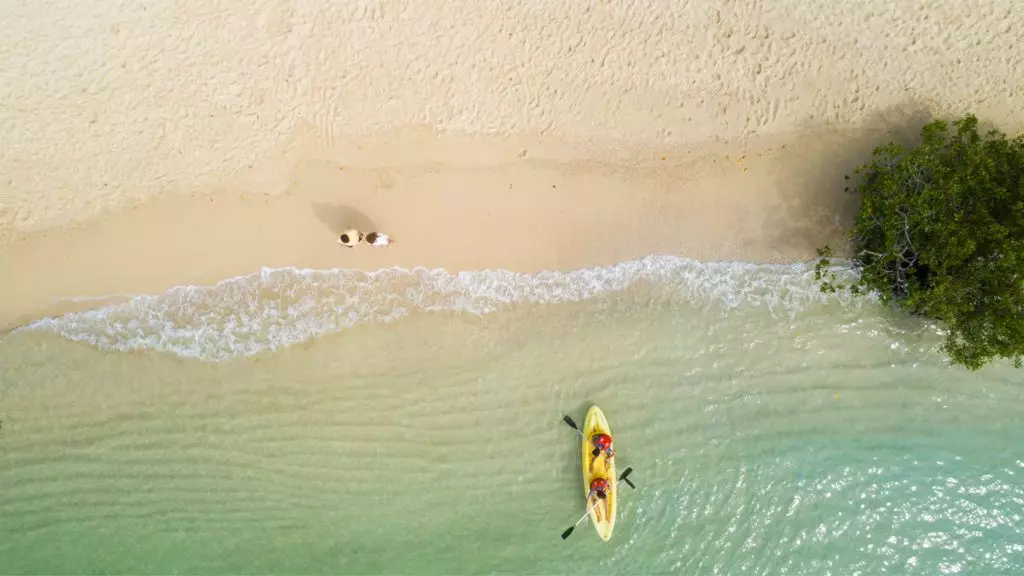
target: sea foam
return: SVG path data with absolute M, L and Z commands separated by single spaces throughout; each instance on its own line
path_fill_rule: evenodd
M 392 268 L 371 272 L 342 269 L 316 270 L 289 268 L 263 268 L 260 272 L 224 280 L 212 286 L 178 286 L 161 295 L 138 295 L 124 302 L 35 322 L 19 330 L 54 332 L 66 338 L 110 350 L 155 350 L 192 358 L 216 361 L 268 352 L 365 323 L 391 323 L 416 309 L 432 312 L 456 312 L 484 315 L 519 304 L 551 304 L 584 300 L 644 285 L 659 296 L 699 307 L 718 305 L 728 309 L 744 306 L 766 306 L 772 314 L 791 316 L 810 303 L 828 300 L 817 288 L 810 264 L 766 265 L 729 262 L 709 263 L 673 256 L 652 256 L 615 265 L 564 272 L 516 273 L 501 269 L 451 273 L 442 269 Z M 829 296 L 847 305 L 852 301 L 848 292 Z

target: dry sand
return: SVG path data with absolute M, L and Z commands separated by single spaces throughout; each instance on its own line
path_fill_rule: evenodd
M 1014 2 L 775 1 L 651 2 L 404 2 L 388 0 L 235 3 L 224 0 L 123 3 L 101 0 L 95 3 L 41 2 L 5 6 L 0 16 L 6 34 L 0 40 L 0 328 L 82 305 L 61 298 L 159 291 L 178 284 L 207 283 L 267 266 L 380 268 L 390 265 L 529 270 L 591 266 L 659 252 L 702 258 L 774 261 L 807 259 L 822 242 L 836 241 L 856 205 L 841 194 L 841 175 L 868 158 L 874 143 L 910 139 L 928 117 L 976 112 L 982 120 L 1014 133 L 1023 127 L 1024 4 Z M 348 224 L 383 229 L 399 241 L 391 248 L 346 250 L 333 242 L 335 233 Z

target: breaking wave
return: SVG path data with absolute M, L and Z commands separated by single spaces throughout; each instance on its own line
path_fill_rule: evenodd
M 811 264 L 765 265 L 732 262 L 706 263 L 674 256 L 652 256 L 615 265 L 564 272 L 514 273 L 503 269 L 450 273 L 442 269 L 392 268 L 371 272 L 344 269 L 316 270 L 289 268 L 263 268 L 260 272 L 224 280 L 212 286 L 181 286 L 160 295 L 135 296 L 124 302 L 38 321 L 19 330 L 53 332 L 71 340 L 89 343 L 105 350 L 155 350 L 192 358 L 215 361 L 270 352 L 363 323 L 382 323 L 397 320 L 416 310 L 484 315 L 520 304 L 549 304 L 580 301 L 641 286 L 656 297 L 685 302 L 696 307 L 720 306 L 729 309 L 745 306 L 767 307 L 774 315 L 791 316 L 809 304 L 833 299 L 849 306 L 852 296 L 847 292 L 826 297 L 817 289 Z

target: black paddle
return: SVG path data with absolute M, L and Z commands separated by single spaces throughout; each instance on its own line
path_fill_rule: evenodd
M 627 476 L 632 473 L 633 469 L 631 467 L 627 467 L 627 468 L 620 476 L 618 480 L 623 481 L 633 489 L 635 490 L 636 486 L 629 480 Z
M 592 506 L 587 511 L 575 524 L 562 533 L 561 538 L 564 540 L 568 538 L 572 533 L 576 527 L 588 517 L 590 513 L 600 502 L 600 500 Z
M 565 415 L 563 418 L 564 422 L 575 430 L 582 436 L 584 435 L 573 419 L 569 415 Z
M 569 426 L 576 430 L 579 435 L 583 438 L 584 436 L 582 432 L 578 427 L 573 419 L 570 416 L 566 415 L 562 418 Z M 600 449 L 594 448 L 592 455 L 596 458 L 600 452 Z

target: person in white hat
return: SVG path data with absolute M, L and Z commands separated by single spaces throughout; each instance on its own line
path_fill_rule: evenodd
M 362 233 L 355 229 L 347 229 L 339 237 L 337 241 L 338 243 L 350 248 L 354 247 L 362 241 L 364 237 Z

